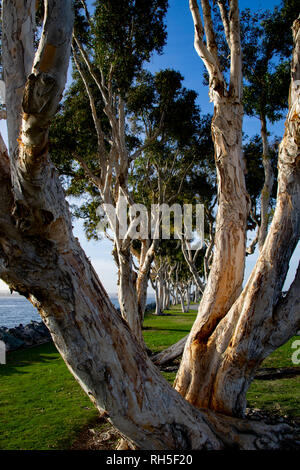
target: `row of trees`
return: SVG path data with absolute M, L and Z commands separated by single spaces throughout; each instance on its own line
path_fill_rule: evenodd
M 160 52 L 165 40 L 163 24 L 167 1 L 96 1 L 95 14 L 90 15 L 85 1 L 45 0 L 45 7 L 32 0 L 2 0 L 2 48 L 10 154 L 1 140 L 0 179 L 0 276 L 11 288 L 26 296 L 38 309 L 68 367 L 96 406 L 119 430 L 131 446 L 146 449 L 218 449 L 233 445 L 242 448 L 275 448 L 289 438 L 289 428 L 241 420 L 246 406 L 246 392 L 262 360 L 293 335 L 300 325 L 298 298 L 300 268 L 286 296 L 281 295 L 291 256 L 298 241 L 300 228 L 299 209 L 299 79 L 299 19 L 292 18 L 294 43 L 288 113 L 285 134 L 279 148 L 276 208 L 266 237 L 263 204 L 257 203 L 261 188 L 253 175 L 254 198 L 249 197 L 246 186 L 242 128 L 243 116 L 243 67 L 248 90 L 245 104 L 261 117 L 263 141 L 267 131 L 263 123 L 285 106 L 272 103 L 267 86 L 272 66 L 280 73 L 273 59 L 280 50 L 274 21 L 286 22 L 293 2 L 284 2 L 283 7 L 254 24 L 263 30 L 261 49 L 264 86 L 258 87 L 252 76 L 260 77 L 260 62 L 252 40 L 242 34 L 237 0 L 211 2 L 201 0 L 202 17 L 197 0 L 190 0 L 189 4 L 195 27 L 195 48 L 206 68 L 209 93 L 215 107 L 211 127 L 215 161 L 215 174 L 211 165 L 211 142 L 207 134 L 207 118 L 200 116 L 194 92 L 183 89 L 181 75 L 169 69 L 152 76 L 142 69 L 154 50 Z M 48 135 L 51 120 L 53 124 L 52 154 L 64 177 L 63 184 L 70 194 L 89 194 L 92 201 L 79 209 L 88 213 L 88 229 L 92 234 L 98 202 L 110 203 L 117 208 L 121 197 L 125 197 L 130 208 L 134 202 L 170 202 L 174 199 L 203 201 L 209 214 L 207 259 L 198 266 L 184 238 L 180 255 L 167 243 L 157 247 L 155 241 L 122 239 L 114 232 L 114 255 L 119 268 L 119 295 L 122 317 L 116 312 L 89 261 L 72 233 L 71 217 L 59 176 L 49 156 Z M 207 276 L 197 318 L 187 339 L 180 368 L 173 389 L 163 378 L 146 354 L 141 333 L 142 318 L 148 279 L 159 283 L 159 271 L 167 266 L 167 271 L 179 265 L 176 288 L 185 280 L 184 272 L 190 270 L 194 284 Z M 242 288 L 246 252 L 247 228 L 257 221 L 259 226 L 260 255 L 246 286 Z M 53 120 L 63 92 L 71 49 L 76 70 L 74 82 L 57 118 Z M 269 155 L 264 146 L 262 162 L 263 202 L 267 192 L 271 194 Z M 242 63 L 242 36 L 245 41 L 244 47 L 249 57 L 249 70 L 257 68 L 257 74 L 250 74 Z M 245 155 L 252 156 L 261 142 L 247 143 Z M 133 267 L 133 255 L 139 260 L 136 280 Z M 258 105 L 257 95 L 261 89 L 266 94 Z M 42 31 L 38 28 L 40 15 L 44 15 Z M 151 276 L 152 262 L 157 275 Z M 135 214 L 131 215 L 130 223 L 135 224 Z M 260 222 L 256 211 L 261 206 Z M 252 177 L 248 172 L 248 188 Z
M 75 209 L 75 215 L 84 218 L 88 237 L 100 238 L 96 230 L 100 205 L 110 203 L 117 208 L 120 196 L 126 197 L 130 207 L 139 202 L 148 205 L 176 202 L 205 203 L 207 221 L 206 228 L 206 250 L 192 254 L 188 241 L 183 239 L 176 249 L 181 250 L 191 273 L 182 285 L 188 286 L 192 279 L 202 293 L 208 277 L 213 251 L 215 212 L 215 173 L 213 163 L 213 149 L 210 131 L 211 116 L 202 116 L 196 104 L 196 92 L 182 88 L 182 75 L 172 70 L 164 70 L 153 76 L 142 68 L 153 52 L 161 52 L 166 38 L 164 22 L 167 1 L 147 6 L 148 21 L 144 20 L 145 6 L 95 3 L 95 15 L 91 16 L 85 2 L 77 2 L 76 7 L 76 26 L 73 43 L 74 82 L 69 90 L 59 114 L 52 125 L 52 158 L 65 179 L 67 194 L 79 197 L 88 195 L 81 207 Z M 289 2 L 272 13 L 268 12 L 252 15 L 248 9 L 242 15 L 245 87 L 244 106 L 249 115 L 258 114 L 262 124 L 261 139 L 256 138 L 244 147 L 249 170 L 246 179 L 247 190 L 251 197 L 251 214 L 247 226 L 253 230 L 257 225 L 257 234 L 247 251 L 252 254 L 258 241 L 261 246 L 266 235 L 275 194 L 274 178 L 277 149 L 273 150 L 268 140 L 266 119 L 274 121 L 282 117 L 281 112 L 287 105 L 289 62 L 282 63 L 282 59 L 291 55 L 292 40 L 289 34 L 284 42 L 273 42 L 274 32 L 279 25 L 286 29 L 292 20 L 294 4 Z M 153 282 L 157 300 L 157 313 L 161 312 L 164 294 L 162 286 L 168 284 L 169 271 L 174 272 L 177 260 L 182 262 L 182 255 L 174 262 L 157 242 L 121 240 L 113 233 L 113 255 L 119 270 L 119 298 L 122 314 L 140 339 L 149 278 Z M 113 146 L 117 147 L 121 141 L 125 142 L 126 164 L 115 163 Z M 218 35 L 219 46 L 222 51 L 222 67 L 228 68 L 225 57 L 229 56 L 228 44 Z M 221 18 L 216 7 L 213 12 L 215 22 L 220 23 Z M 119 36 L 115 34 L 116 24 L 123 24 Z M 158 269 L 163 255 L 167 269 Z M 281 60 L 274 64 L 274 57 L 279 55 Z M 136 217 L 132 217 L 131 224 L 136 225 Z M 104 96 L 105 85 L 110 96 Z M 187 278 L 185 269 L 181 270 L 182 276 Z M 119 100 L 124 108 L 120 114 Z M 132 20 L 139 26 L 133 29 Z M 139 264 L 136 269 L 133 255 Z M 110 186 L 104 184 L 111 177 Z M 118 126 L 122 117 L 124 124 Z M 91 113 L 86 112 L 90 105 Z

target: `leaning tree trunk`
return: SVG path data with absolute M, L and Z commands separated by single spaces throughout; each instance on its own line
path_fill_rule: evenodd
M 89 261 L 72 232 L 71 219 L 57 173 L 48 156 L 48 125 L 57 108 L 66 78 L 72 31 L 72 0 L 47 0 L 46 5 L 46 15 L 42 37 L 31 74 L 26 83 L 23 100 L 23 109 L 16 110 L 22 114 L 22 125 L 18 158 L 15 168 L 9 162 L 5 149 L 1 148 L 0 163 L 0 275 L 12 289 L 26 296 L 38 310 L 49 329 L 55 344 L 71 372 L 97 408 L 106 414 L 107 419 L 132 443 L 142 449 L 157 450 L 222 449 L 228 447 L 247 449 L 276 448 L 291 437 L 287 425 L 270 426 L 263 423 L 249 422 L 216 414 L 208 410 L 198 410 L 189 403 L 168 384 L 153 365 L 127 324 L 114 308 Z M 13 17 L 16 2 L 3 0 L 3 16 Z M 11 181 L 11 172 L 16 170 L 15 177 L 19 184 L 18 201 L 23 201 L 16 210 L 16 193 Z M 8 29 L 6 37 L 11 39 L 3 53 L 4 67 L 7 55 L 13 50 L 13 37 Z M 288 316 L 290 296 L 283 312 Z
M 170 363 L 180 356 L 182 355 L 187 339 L 188 335 L 166 349 L 159 353 L 158 353 L 150 358 L 156 365 L 161 366 Z

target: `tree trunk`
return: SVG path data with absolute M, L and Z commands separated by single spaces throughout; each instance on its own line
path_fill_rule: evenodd
M 269 149 L 267 131 L 266 119 L 265 115 L 261 115 L 261 134 L 263 146 L 263 157 L 262 157 L 264 169 L 264 184 L 261 195 L 261 221 L 259 231 L 259 235 L 258 240 L 259 248 L 260 252 L 265 242 L 268 230 L 269 214 L 269 208 L 274 179 Z
M 186 292 L 186 299 L 187 301 L 186 312 L 189 312 L 191 299 L 191 295 L 190 288 L 191 288 L 190 284 L 188 284 Z
M 164 283 L 164 296 L 163 309 L 165 310 L 169 310 L 170 306 L 170 293 L 169 282 L 166 280 Z
M 143 323 L 146 305 L 148 284 L 150 273 L 151 265 L 153 261 L 156 245 L 156 240 L 152 242 L 152 245 L 150 240 L 141 240 L 141 253 L 139 261 L 139 270 L 136 285 L 138 305 L 138 312 L 142 323 Z
M 138 302 L 133 269 L 132 264 L 132 256 L 129 248 L 125 251 L 118 250 L 119 268 L 119 276 L 118 295 L 120 308 L 122 316 L 127 322 L 140 343 L 143 344 L 142 329 L 142 324 L 140 316 L 138 313 Z
M 181 309 L 182 313 L 185 313 L 185 309 L 184 296 L 184 292 L 183 294 L 182 290 L 180 290 L 180 299 Z
M 136 285 L 137 297 L 138 309 L 138 313 L 140 318 L 141 324 L 143 323 L 146 306 L 147 300 L 148 279 L 148 275 L 139 276 L 140 272 L 137 278 Z
M 177 358 L 181 355 L 182 355 L 186 342 L 188 335 L 180 340 L 176 343 L 172 345 L 168 348 L 161 352 L 151 357 L 151 359 L 154 363 L 155 364 L 159 366 L 165 365 L 171 362 Z
M 95 405 L 132 445 L 142 449 L 157 450 L 223 449 L 228 448 L 251 449 L 275 449 L 291 438 L 289 426 L 284 425 L 272 426 L 219 415 L 208 410 L 197 410 L 170 386 L 152 363 L 127 324 L 114 308 L 88 259 L 73 234 L 71 219 L 57 173 L 48 156 L 48 125 L 57 108 L 66 78 L 72 31 L 72 0 L 47 0 L 46 5 L 46 17 L 41 43 L 34 62 L 33 72 L 26 84 L 22 109 L 15 110 L 22 115 L 21 142 L 16 166 L 10 166 L 5 149 L 1 147 L 0 164 L 0 276 L 11 288 L 26 296 L 38 310 L 49 329 L 55 344 L 71 372 Z M 288 134 L 294 133 L 292 143 L 288 137 L 282 148 L 281 165 L 287 169 L 291 164 L 291 173 L 283 177 L 280 189 L 294 189 L 293 180 L 296 175 L 299 183 L 299 157 L 289 157 L 294 151 L 295 141 L 299 139 L 299 95 L 298 91 L 296 108 L 291 111 Z M 267 339 L 278 345 L 284 338 L 281 331 L 282 312 L 290 327 L 289 314 L 299 287 L 299 278 L 273 320 L 276 327 Z M 295 220 L 299 224 L 299 211 L 285 201 L 297 202 L 300 194 L 291 192 L 281 198 L 282 205 L 272 224 L 282 222 L 281 215 L 283 210 L 287 228 L 285 235 L 291 235 L 290 227 Z M 277 252 L 274 270 L 269 258 L 268 288 L 265 298 L 270 297 L 270 280 L 275 269 L 279 276 L 284 277 L 284 264 L 292 247 L 286 249 L 282 263 Z M 15 188 L 11 183 L 10 170 L 15 171 L 23 203 L 15 210 Z M 280 230 L 277 225 L 270 233 L 282 247 Z M 237 341 L 242 341 L 246 326 L 241 316 L 241 330 L 237 330 Z M 12 3 L 3 1 L 3 15 L 11 15 Z M 261 275 L 256 282 L 256 291 L 259 297 L 259 286 L 265 282 Z M 7 30 L 5 36 L 11 38 L 7 47 L 13 47 L 13 38 Z M 254 321 L 252 335 L 256 341 L 257 325 Z M 252 316 L 245 318 L 253 323 Z
M 217 168 L 218 188 L 218 211 L 216 225 L 214 258 L 207 284 L 199 308 L 199 312 L 186 345 L 182 362 L 176 380 L 176 389 L 189 401 L 197 406 L 209 407 L 210 395 L 206 393 L 207 387 L 207 381 L 210 381 L 210 365 L 204 358 L 208 343 L 217 325 L 225 316 L 241 292 L 244 272 L 246 241 L 246 223 L 248 211 L 248 197 L 246 192 L 242 161 L 242 105 L 231 102 L 228 98 L 215 102 L 215 111 L 212 126 L 212 132 L 216 152 L 215 159 Z
M 162 315 L 162 309 L 161 298 L 160 293 L 159 286 L 160 285 L 156 284 L 155 289 L 155 298 L 156 302 L 155 315 Z
M 163 281 L 162 270 L 163 269 L 159 268 L 156 278 L 155 291 L 156 304 L 155 315 L 162 315 L 163 309 L 164 292 L 163 285 Z
M 190 335 L 184 353 L 184 359 L 176 380 L 176 388 L 191 402 L 199 407 L 207 407 L 226 414 L 243 415 L 246 404 L 246 393 L 257 369 L 264 358 L 296 332 L 294 324 L 299 324 L 299 313 L 292 301 L 296 287 L 299 283 L 299 271 L 288 295 L 292 310 L 281 318 L 283 308 L 281 304 L 281 291 L 289 265 L 289 260 L 299 239 L 300 227 L 300 189 L 299 144 L 300 140 L 299 129 L 299 114 L 300 92 L 297 82 L 300 78 L 299 53 L 300 43 L 299 31 L 300 21 L 294 22 L 295 46 L 293 59 L 289 114 L 287 118 L 285 135 L 280 146 L 277 204 L 271 227 L 260 256 L 245 288 L 233 305 L 225 309 L 225 318 L 209 330 L 203 322 L 203 309 L 207 309 L 207 296 L 212 302 L 211 293 L 216 278 L 211 276 L 215 269 L 217 259 L 222 253 L 219 247 L 218 225 L 220 217 L 218 212 L 215 257 L 207 288 L 199 307 L 199 315 Z M 225 182 L 221 177 L 220 186 L 226 194 Z M 225 226 L 229 221 L 226 217 L 223 221 Z

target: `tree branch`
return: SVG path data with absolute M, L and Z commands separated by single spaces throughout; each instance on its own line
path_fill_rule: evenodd
M 88 23 L 92 30 L 92 24 L 90 15 L 87 7 L 86 2 L 85 0 L 81 0 L 82 5 L 85 12 L 86 18 L 88 22 Z
M 18 140 L 20 132 L 22 115 L 22 100 L 24 87 L 28 76 L 31 72 L 34 58 L 34 36 L 33 32 L 35 24 L 35 3 L 31 0 L 25 0 L 21 2 L 17 0 L 3 0 L 2 5 L 2 62 L 6 93 L 7 122 L 9 146 L 9 154 L 12 161 L 17 158 Z
M 191 13 L 193 18 L 195 30 L 195 36 L 194 45 L 197 52 L 200 57 L 203 61 L 206 68 L 208 72 L 210 80 L 210 88 L 215 91 L 219 92 L 224 92 L 225 88 L 225 81 L 222 73 L 214 56 L 210 52 L 206 46 L 204 42 L 204 32 L 200 14 L 197 0 L 189 0 L 189 4 Z
M 72 47 L 73 52 L 73 56 L 76 67 L 81 77 L 86 89 L 89 98 L 90 106 L 95 127 L 97 134 L 98 146 L 100 161 L 102 172 L 104 172 L 106 151 L 104 142 L 105 136 L 102 128 L 100 119 L 98 117 L 95 102 L 91 88 L 88 83 L 88 81 L 83 69 L 80 64 L 74 47 Z M 106 137 L 107 141 L 109 139 Z
M 73 37 L 78 48 L 86 65 L 88 69 L 90 74 L 98 87 L 103 99 L 105 106 L 109 105 L 109 98 L 104 86 L 103 82 L 99 80 L 88 57 L 88 56 L 77 36 L 75 31 L 73 31 Z
M 218 55 L 218 51 L 216 42 L 215 38 L 215 34 L 212 20 L 211 9 L 210 5 L 209 0 L 201 0 L 202 10 L 203 11 L 204 23 L 205 34 L 207 43 L 207 48 L 210 53 L 214 58 L 216 64 L 219 70 L 221 70 L 220 67 L 220 63 Z
M 225 0 L 219 0 L 217 1 L 219 8 L 223 25 L 226 39 L 229 49 L 231 49 L 230 29 L 230 25 L 228 16 L 228 12 L 225 4 Z
M 295 335 L 300 328 L 300 300 L 299 296 L 300 288 L 300 262 L 299 262 L 296 274 L 293 283 L 292 283 L 286 296 L 279 300 L 279 301 L 274 309 L 273 316 L 274 329 L 268 342 L 270 345 L 270 352 L 278 348 L 288 341 L 291 337 Z M 269 353 L 268 347 L 266 348 L 266 357 Z
M 100 178 L 95 175 L 94 174 L 88 166 L 86 162 L 75 152 L 74 151 L 73 156 L 80 164 L 84 170 L 87 176 L 93 183 L 97 187 L 102 191 L 103 188 L 102 179 Z
M 229 25 L 230 23 L 230 40 L 231 48 L 230 46 L 231 55 L 230 76 L 230 80 L 229 91 L 231 95 L 236 97 L 240 103 L 242 99 L 242 54 L 241 47 L 240 28 L 239 9 L 238 0 L 230 0 Z

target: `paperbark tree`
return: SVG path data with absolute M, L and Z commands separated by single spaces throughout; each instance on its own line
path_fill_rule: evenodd
M 70 50 L 73 18 L 71 0 L 46 0 L 43 32 L 38 50 L 32 60 L 33 66 L 23 85 L 23 95 L 9 125 L 19 136 L 18 146 L 12 141 L 15 153 L 9 158 L 2 141 L 0 160 L 0 276 L 14 290 L 27 297 L 37 308 L 50 331 L 56 346 L 70 370 L 92 401 L 133 445 L 143 449 L 220 449 L 228 447 L 253 449 L 274 448 L 291 438 L 289 427 L 285 425 L 271 426 L 220 415 L 208 410 L 197 410 L 166 382 L 147 356 L 126 323 L 112 305 L 88 259 L 73 235 L 69 212 L 57 173 L 48 154 L 48 130 L 50 121 L 56 111 L 65 84 Z M 249 323 L 255 345 L 264 347 L 264 354 L 285 341 L 299 323 L 299 316 L 294 316 L 300 277 L 300 268 L 287 296 L 273 311 L 274 299 L 283 280 L 287 261 L 292 251 L 294 238 L 299 235 L 299 158 L 295 148 L 299 143 L 299 89 L 295 82 L 299 81 L 299 40 L 300 20 L 293 25 L 297 46 L 295 50 L 289 113 L 285 136 L 281 147 L 279 204 L 268 239 L 256 269 L 244 293 L 244 310 L 239 319 L 240 327 L 234 341 L 248 341 Z M 24 65 L 21 47 L 19 55 L 13 55 L 16 37 L 20 39 L 21 15 L 28 16 L 31 25 L 33 9 L 21 10 L 26 6 L 24 0 L 3 0 L 3 62 L 7 83 L 13 86 L 7 65 L 11 59 L 11 71 Z M 273 312 L 257 336 L 257 325 L 266 306 Z M 252 297 L 255 290 L 257 308 L 251 316 L 246 309 L 246 297 Z M 225 389 L 235 375 L 226 376 L 227 368 L 217 369 Z M 245 373 L 245 381 L 249 380 L 248 371 L 254 364 L 250 361 L 240 374 Z M 17 105 L 12 92 L 6 108 Z M 239 313 L 238 302 L 231 311 L 230 318 Z M 283 246 L 285 235 L 292 240 L 291 246 Z M 15 118 L 21 115 L 21 123 Z
M 222 15 L 226 37 L 231 53 L 230 83 L 228 89 L 224 88 L 215 48 L 214 35 L 208 1 L 202 0 L 207 46 L 203 41 L 203 31 L 197 1 L 191 0 L 190 5 L 195 25 L 195 45 L 210 74 L 210 93 L 215 105 L 215 114 L 212 125 L 212 131 L 215 139 L 216 163 L 218 174 L 218 211 L 216 229 L 214 258 L 207 286 L 200 304 L 198 316 L 191 331 L 176 380 L 176 389 L 189 401 L 199 407 L 208 407 L 224 413 L 242 415 L 246 406 L 246 392 L 257 368 L 267 354 L 284 342 L 292 333 L 291 325 L 299 321 L 299 310 L 296 302 L 290 312 L 291 324 L 282 324 L 282 333 L 277 332 L 281 319 L 273 313 L 280 308 L 281 291 L 289 266 L 288 262 L 299 239 L 299 118 L 298 114 L 299 98 L 299 88 L 296 82 L 299 78 L 299 19 L 294 24 L 295 46 L 293 60 L 290 99 L 285 135 L 280 147 L 277 205 L 272 225 L 258 261 L 245 288 L 241 291 L 245 250 L 245 225 L 248 208 L 248 199 L 244 189 L 243 165 L 240 144 L 241 121 L 242 117 L 241 56 L 238 3 L 234 0 L 230 2 L 230 9 L 228 17 L 223 2 L 218 2 Z M 235 127 L 236 138 L 232 140 L 231 129 L 227 120 L 228 116 Z M 288 299 L 299 281 L 299 270 L 288 296 Z M 236 199 L 238 189 L 240 200 Z M 231 278 L 232 285 L 226 283 Z M 230 187 L 232 192 L 226 193 Z
M 95 15 L 90 15 L 86 2 L 82 1 L 90 41 L 81 41 L 81 29 L 76 27 L 73 34 L 73 58 L 88 97 L 95 130 L 97 137 L 97 150 L 92 167 L 83 156 L 73 153 L 84 169 L 86 176 L 98 189 L 103 207 L 115 207 L 117 214 L 117 224 L 113 223 L 109 214 L 105 209 L 114 237 L 114 247 L 119 274 L 118 287 L 118 296 L 121 313 L 141 343 L 143 343 L 141 324 L 143 320 L 150 266 L 153 258 L 155 243 L 143 246 L 140 266 L 137 278 L 133 268 L 133 262 L 131 250 L 131 232 L 136 222 L 136 217 L 129 216 L 129 225 L 125 237 L 118 230 L 121 226 L 118 210 L 121 204 L 121 199 L 125 197 L 130 210 L 134 203 L 129 185 L 130 167 L 143 151 L 161 135 L 160 121 L 152 133 L 151 128 L 145 131 L 146 136 L 142 145 L 137 145 L 132 152 L 127 143 L 127 110 L 126 102 L 129 89 L 145 61 L 149 60 L 153 51 L 160 52 L 164 44 L 166 35 L 163 20 L 167 6 L 166 0 L 146 2 L 123 1 L 113 2 L 109 0 L 102 2 L 95 2 Z M 118 35 L 115 27 L 118 23 Z
M 273 123 L 284 117 L 288 104 L 288 92 L 290 68 L 289 66 L 292 49 L 292 36 L 290 28 L 295 16 L 296 5 L 293 0 L 285 1 L 272 12 L 268 11 L 251 14 L 249 9 L 242 13 L 242 23 L 243 70 L 245 79 L 244 98 L 245 111 L 248 115 L 257 117 L 260 121 L 260 130 L 262 145 L 262 160 L 264 171 L 264 182 L 260 197 L 260 219 L 257 238 L 259 250 L 261 250 L 266 238 L 270 221 L 270 214 L 273 186 L 275 177 L 272 163 L 272 153 L 270 147 L 268 132 L 268 121 Z M 284 31 L 281 42 L 277 41 L 278 30 Z

